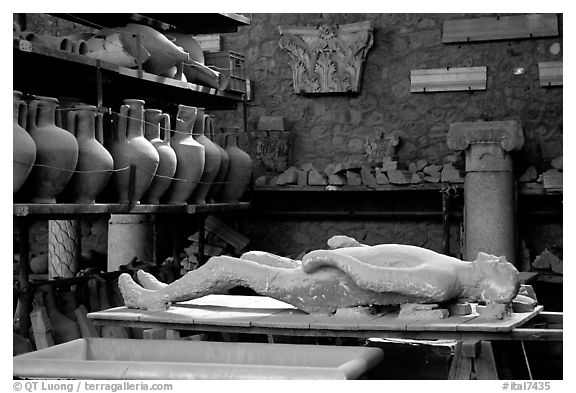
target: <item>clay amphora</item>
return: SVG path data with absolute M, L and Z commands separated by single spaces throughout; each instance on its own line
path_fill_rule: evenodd
M 118 31 L 139 34 L 141 38 L 141 42 L 151 56 L 143 65 L 145 71 L 159 75 L 166 71 L 171 67 L 181 62 L 187 62 L 189 59 L 188 53 L 184 51 L 173 43 L 165 36 L 158 31 L 148 26 L 130 23 L 123 27 L 119 27 L 113 30 Z M 123 38 L 124 43 L 130 45 L 126 39 L 126 35 Z M 133 44 L 136 45 L 136 39 L 133 37 Z
M 170 118 L 168 114 L 156 109 L 145 109 L 145 137 L 150 141 L 157 151 L 159 155 L 159 165 L 156 174 L 147 192 L 143 198 L 143 203 L 152 204 L 159 204 L 161 198 L 167 190 L 171 183 L 176 170 L 177 162 L 176 154 L 170 145 Z M 160 125 L 162 121 L 162 130 Z
M 164 34 L 170 41 L 175 43 L 176 45 L 180 47 L 189 54 L 189 60 L 193 60 L 204 65 L 205 61 L 203 50 L 199 43 L 195 40 L 193 36 L 191 35 L 175 32 L 168 32 Z
M 209 131 L 208 134 L 211 141 L 218 147 L 221 157 L 221 163 L 219 171 L 217 177 L 215 178 L 213 186 L 211 187 L 207 198 L 208 202 L 213 203 L 217 201 L 216 197 L 221 189 L 225 180 L 229 167 L 229 162 L 230 160 L 228 154 L 225 149 L 220 146 L 220 138 L 221 134 L 216 135 L 216 129 L 214 126 L 214 121 L 213 116 L 210 116 L 208 120 L 209 128 L 208 126 Z
M 15 356 L 26 353 L 34 351 L 34 349 L 30 340 L 14 332 L 13 335 L 13 356 Z
M 240 200 L 247 188 L 251 180 L 252 174 L 252 160 L 248 154 L 237 147 L 237 128 L 222 128 L 225 138 L 225 149 L 229 156 L 230 161 L 229 168 L 226 178 L 218 197 L 221 202 L 236 202 Z
M 75 172 L 66 188 L 66 192 L 73 203 L 86 204 L 94 204 L 97 197 L 103 191 L 113 172 L 114 164 L 112 156 L 103 146 L 103 123 L 102 114 L 98 113 L 96 106 L 82 105 L 76 107 L 75 111 L 68 112 L 68 131 L 77 138 L 79 149 L 79 156 Z
M 204 108 L 198 108 L 198 114 L 193 131 L 194 139 L 199 143 L 205 147 L 205 165 L 200 182 L 192 194 L 189 200 L 191 204 L 205 204 L 208 193 L 219 172 L 221 160 L 221 155 L 218 148 L 205 134 L 205 130 L 209 116 L 204 113 Z
M 21 38 L 36 44 L 67 52 L 72 52 L 72 42 L 69 38 L 65 37 L 60 37 L 54 36 L 47 34 L 39 34 L 29 31 L 25 31 L 21 33 Z
M 119 204 L 137 204 L 151 184 L 159 164 L 159 155 L 155 148 L 143 135 L 144 107 L 144 101 L 136 99 L 125 99 L 120 111 L 114 135 L 109 150 L 114 160 L 114 166 L 115 172 L 112 177 L 116 190 Z
M 171 138 L 171 146 L 175 151 L 177 158 L 177 169 L 172 182 L 165 197 L 166 203 L 182 205 L 187 203 L 186 202 L 198 184 L 204 170 L 205 158 L 205 151 L 204 146 L 195 141 L 192 135 L 192 129 L 197 117 L 197 108 L 183 105 L 179 105 L 176 120 L 176 124 L 174 133 Z
M 40 291 L 44 292 L 45 297 L 44 299 L 47 312 L 50 319 L 55 344 L 59 344 L 80 338 L 82 337 L 77 323 L 64 315 L 57 308 L 54 294 L 51 287 L 47 286 L 43 286 L 38 288 Z
M 21 101 L 22 92 L 17 91 L 13 91 L 13 193 L 16 193 L 24 183 L 33 167 L 36 157 L 36 146 L 33 139 L 24 128 L 26 121 L 26 104 Z
M 55 120 L 59 101 L 55 98 L 38 96 L 29 105 L 27 127 L 36 145 L 36 162 L 22 189 L 22 194 L 29 201 L 35 203 L 56 203 L 56 197 L 62 192 L 72 176 L 78 160 L 78 144 L 75 137 L 67 131 L 56 125 Z

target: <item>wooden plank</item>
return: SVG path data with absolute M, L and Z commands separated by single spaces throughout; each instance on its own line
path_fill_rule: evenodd
M 497 40 L 524 38 L 530 38 L 558 36 L 558 19 L 556 14 L 533 14 L 529 15 L 520 15 L 496 17 L 484 17 L 471 19 L 457 20 L 448 20 L 444 22 L 442 41 L 444 43 Z
M 32 330 L 35 342 L 36 350 L 50 347 L 54 345 L 51 323 L 49 318 L 47 312 L 46 308 L 42 306 L 35 309 L 30 313 L 30 317 Z
M 274 328 L 306 329 L 310 329 L 310 324 L 314 322 L 318 319 L 318 316 L 310 315 L 300 310 L 294 309 L 285 310 L 276 314 L 259 319 L 252 322 L 251 326 L 259 327 Z
M 408 321 L 403 319 L 398 319 L 398 312 L 396 311 L 389 314 L 384 315 L 369 321 L 363 321 L 359 323 L 359 329 L 362 330 L 391 331 L 406 331 Z
M 87 317 L 87 311 L 85 306 L 81 304 L 74 312 L 78 323 L 82 338 L 100 337 L 96 329 L 93 325 L 91 321 Z
M 469 315 L 463 316 L 455 316 L 437 320 L 423 320 L 407 321 L 406 330 L 411 331 L 456 331 L 458 326 L 462 324 L 472 320 L 479 316 L 477 313 L 474 313 Z
M 201 325 L 235 326 L 243 326 L 247 327 L 251 326 L 254 321 L 266 317 L 279 313 L 283 311 L 275 308 L 270 309 L 264 308 L 250 308 L 252 309 L 215 306 L 203 306 L 204 309 L 214 311 L 214 312 L 202 317 L 194 318 L 194 324 Z
M 558 61 L 554 62 L 538 62 L 540 86 L 546 87 L 555 86 L 563 86 L 563 61 Z
M 237 252 L 241 252 L 249 243 L 250 239 L 214 216 L 211 215 L 206 218 L 205 223 L 206 230 L 210 231 L 212 233 L 233 246 Z
M 526 313 L 514 313 L 508 318 L 500 320 L 495 320 L 484 318 L 480 316 L 457 326 L 457 331 L 471 331 L 494 332 L 511 332 L 515 327 L 519 327 L 543 311 L 543 306 L 537 306 L 532 312 Z
M 486 90 L 487 78 L 487 68 L 483 66 L 481 67 L 465 67 L 432 69 L 419 69 L 411 70 L 411 85 L 410 90 L 412 93 L 423 92 L 460 91 Z
M 458 341 L 455 348 L 453 358 L 452 356 L 452 361 L 448 377 L 448 380 L 454 380 L 458 379 L 459 375 L 460 375 L 461 361 L 462 356 L 461 355 L 462 342 Z
M 183 302 L 177 303 L 178 306 L 187 305 L 195 305 L 200 306 L 204 305 L 245 308 L 276 308 L 281 310 L 286 309 L 295 309 L 295 307 L 289 304 L 269 297 L 263 296 L 230 295 L 229 295 L 211 294 L 203 297 Z
M 210 309 L 205 306 L 182 306 L 179 305 L 170 307 L 166 310 L 153 311 L 145 310 L 135 310 L 139 312 L 138 321 L 147 322 L 157 322 L 169 324 L 180 324 L 193 325 L 197 319 L 198 320 L 217 312 L 216 310 Z
M 482 341 L 481 344 L 480 355 L 475 360 L 475 367 L 476 375 L 478 380 L 494 380 L 498 379 L 498 374 L 496 364 L 492 347 L 491 343 L 487 341 Z

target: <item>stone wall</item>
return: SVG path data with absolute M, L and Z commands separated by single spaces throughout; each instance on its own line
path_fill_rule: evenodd
M 251 14 L 251 25 L 240 29 L 239 33 L 222 35 L 225 48 L 246 54 L 247 73 L 254 82 L 255 96 L 249 111 L 249 129 L 254 130 L 259 116 L 283 116 L 289 127 L 296 135 L 293 158 L 295 164 L 310 162 L 320 168 L 333 161 L 363 158 L 365 138 L 375 136 L 384 131 L 400 130 L 399 162 L 407 162 L 420 158 L 438 162 L 449 153 L 446 143 L 446 134 L 451 123 L 461 121 L 519 119 L 524 127 L 526 142 L 516 161 L 518 172 L 533 164 L 544 166 L 562 152 L 562 88 L 541 88 L 538 79 L 538 62 L 562 60 L 562 50 L 555 55 L 553 47 L 562 46 L 562 36 L 550 38 L 496 41 L 465 44 L 442 44 L 442 29 L 444 20 L 473 18 L 485 15 L 455 14 Z M 374 23 L 374 43 L 367 56 L 360 95 L 354 96 L 331 96 L 309 97 L 294 94 L 288 55 L 278 46 L 280 25 L 344 24 L 369 20 Z M 410 93 L 410 69 L 416 69 L 485 66 L 488 70 L 487 91 L 469 92 Z M 221 113 L 221 123 L 241 124 L 241 112 L 233 113 Z M 513 75 L 516 67 L 524 67 L 523 75 Z
M 224 48 L 246 54 L 247 75 L 254 83 L 254 99 L 250 103 L 248 114 L 248 131 L 255 131 L 259 116 L 284 116 L 288 129 L 296 134 L 292 160 L 296 165 L 310 162 L 320 169 L 329 163 L 363 158 L 365 140 L 384 131 L 399 131 L 401 138 L 398 154 L 400 164 L 423 158 L 431 162 L 439 162 L 450 152 L 445 143 L 450 123 L 464 121 L 518 119 L 523 127 L 526 140 L 523 149 L 515 155 L 515 169 L 519 176 L 529 165 L 536 165 L 539 170 L 549 169 L 549 161 L 562 153 L 562 87 L 544 88 L 539 86 L 538 62 L 562 60 L 562 32 L 560 37 L 482 42 L 465 44 L 442 44 L 442 29 L 444 20 L 473 18 L 488 15 L 474 14 L 250 14 L 251 26 L 240 28 L 238 33 L 222 35 Z M 351 23 L 372 20 L 374 27 L 374 44 L 367 54 L 360 95 L 351 95 L 306 97 L 294 94 L 288 54 L 278 47 L 280 37 L 278 26 L 297 26 Z M 365 223 L 333 222 L 328 229 L 314 221 L 284 222 L 255 221 L 244 225 L 248 233 L 255 241 L 254 247 L 285 254 L 298 254 L 302 249 L 322 246 L 329 235 L 337 233 L 352 235 L 368 230 L 367 244 L 379 241 L 416 244 L 440 251 L 442 231 L 439 223 L 421 222 Z M 469 92 L 410 93 L 410 69 L 416 69 L 487 66 L 487 90 Z M 523 230 L 531 244 L 537 244 L 536 254 L 552 244 L 561 244 L 562 222 L 534 228 L 541 235 L 536 242 L 527 227 Z M 223 125 L 242 125 L 242 111 L 218 112 L 218 122 Z M 518 76 L 513 73 L 518 66 L 526 71 Z M 308 239 L 305 245 L 293 239 Z M 562 18 L 560 14 L 559 24 L 562 31 Z M 243 146 L 248 149 L 248 137 Z

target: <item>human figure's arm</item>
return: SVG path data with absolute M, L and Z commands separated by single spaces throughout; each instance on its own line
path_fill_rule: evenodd
M 330 238 L 327 242 L 328 246 L 332 249 L 344 248 L 349 247 L 370 247 L 367 245 L 365 245 L 359 242 L 355 239 L 351 237 L 342 235 L 338 235 Z

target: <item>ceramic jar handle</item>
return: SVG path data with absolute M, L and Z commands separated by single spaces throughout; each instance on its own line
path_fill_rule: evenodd
M 208 130 L 207 135 L 210 140 L 214 143 L 217 143 L 215 139 L 215 133 L 213 123 L 214 125 L 213 118 L 210 116 L 207 120 L 207 124 Z
M 62 117 L 62 112 L 59 105 L 56 105 L 54 111 L 55 109 L 55 125 L 60 128 L 63 128 Z
M 102 118 L 104 117 L 103 113 L 97 112 L 95 116 L 95 136 L 97 141 L 102 145 L 104 145 L 103 128 L 104 119 Z
M 76 119 L 77 121 L 76 111 L 72 110 L 68 112 L 67 117 L 67 124 L 68 130 L 72 135 L 76 136 Z
M 18 113 L 18 123 L 22 128 L 26 129 L 27 121 L 28 106 L 25 101 L 21 101 L 19 102 Z
M 130 109 L 129 105 L 121 105 L 120 110 L 120 112 L 118 118 L 118 122 L 114 135 L 115 139 L 119 140 L 127 138 L 126 137 L 127 128 L 127 124 L 129 109 Z
M 28 118 L 27 122 L 28 130 L 30 133 L 36 130 L 37 126 L 38 109 L 40 105 L 40 101 L 38 100 L 34 100 L 32 101 L 31 101 L 28 107 L 28 114 L 27 118 Z
M 170 117 L 168 113 L 162 113 L 160 116 L 160 126 L 163 131 L 163 141 L 168 144 L 170 141 L 170 136 L 171 128 Z

